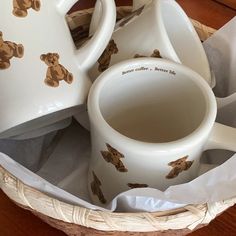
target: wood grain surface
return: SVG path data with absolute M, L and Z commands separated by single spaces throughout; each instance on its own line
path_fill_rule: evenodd
M 11 202 L 5 194 L 0 189 L 0 236 L 65 236 L 65 234 L 51 227 L 29 212 L 20 208 Z M 212 0 L 177 0 L 186 12 L 188 16 L 201 22 L 202 23 L 217 29 L 221 27 L 236 15 L 236 11 Z M 234 206 L 218 217 L 207 226 L 188 235 L 193 236 L 236 236 L 236 206 Z M 86 0 L 80 0 L 78 5 L 73 8 L 74 11 L 83 6 L 93 6 L 94 2 Z M 127 3 L 132 1 L 126 0 L 116 2 L 120 4 Z
M 227 6 L 232 8 L 232 9 L 236 10 L 236 1 L 234 0 L 214 0 L 221 3 Z
M 227 7 L 224 5 L 219 3 L 212 0 L 178 0 L 176 1 L 180 4 L 187 14 L 189 16 L 194 19 L 199 21 L 202 23 L 212 27 L 213 28 L 218 29 L 220 28 L 231 19 L 236 15 L 236 11 L 231 8 Z

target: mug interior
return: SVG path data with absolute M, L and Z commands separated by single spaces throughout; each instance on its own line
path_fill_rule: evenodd
M 200 126 L 204 119 L 208 110 L 208 101 L 203 91 L 195 79 L 191 79 L 189 75 L 181 72 L 174 69 L 173 65 L 140 65 L 135 64 L 122 70 L 112 74 L 112 78 L 108 79 L 101 89 L 99 95 L 99 108 L 102 116 L 108 125 L 123 135 L 135 140 L 152 143 L 160 143 L 176 141 L 190 134 Z

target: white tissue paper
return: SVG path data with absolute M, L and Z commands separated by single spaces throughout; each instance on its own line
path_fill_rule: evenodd
M 146 211 L 151 212 L 169 210 L 181 207 L 190 204 L 195 204 L 210 203 L 228 199 L 236 196 L 236 156 L 233 152 L 218 150 L 208 151 L 203 155 L 202 162 L 201 175 L 192 181 L 184 184 L 170 187 L 164 192 L 152 188 L 138 189 L 133 189 L 120 194 L 103 208 L 93 205 L 90 200 L 87 187 L 87 173 L 90 154 L 90 139 L 89 132 L 82 127 L 78 123 L 74 122 L 67 128 L 60 131 L 51 133 L 44 136 L 26 140 L 0 140 L 0 165 L 19 179 L 26 184 L 64 202 L 79 205 L 87 208 L 108 211 L 116 211 L 129 212 Z M 224 97 L 233 93 L 236 91 L 236 70 L 234 66 L 236 61 L 236 17 L 203 44 L 205 48 L 212 68 L 215 73 L 216 79 L 216 87 L 213 89 L 217 96 Z M 236 100 L 232 99 L 230 102 L 221 106 L 218 111 L 217 121 L 227 125 L 236 127 Z

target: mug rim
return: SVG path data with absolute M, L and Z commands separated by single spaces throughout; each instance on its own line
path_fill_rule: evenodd
M 106 137 L 114 137 L 118 142 L 127 146 L 131 145 L 136 147 L 143 152 L 148 151 L 167 151 L 169 152 L 174 149 L 175 150 L 187 145 L 194 144 L 198 143 L 204 139 L 201 138 L 207 138 L 209 134 L 213 127 L 216 118 L 217 110 L 217 105 L 215 97 L 210 87 L 201 75 L 189 68 L 181 64 L 164 59 L 160 58 L 136 58 L 123 61 L 114 65 L 109 68 L 99 76 L 92 86 L 89 93 L 88 100 L 88 109 L 89 119 L 91 124 L 100 124 L 95 127 Z M 128 137 L 117 131 L 111 126 L 107 122 L 103 116 L 99 104 L 101 91 L 107 82 L 114 78 L 113 74 L 114 75 L 118 73 L 125 67 L 126 69 L 131 68 L 135 66 L 152 66 L 150 65 L 158 66 L 162 66 L 164 65 L 173 67 L 182 73 L 190 77 L 203 93 L 204 99 L 206 102 L 206 111 L 203 118 L 197 128 L 189 134 L 182 138 L 172 141 L 168 142 L 158 143 L 147 142 L 136 140 L 132 138 Z

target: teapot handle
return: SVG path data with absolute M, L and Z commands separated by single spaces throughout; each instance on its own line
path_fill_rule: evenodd
M 87 70 L 95 64 L 97 60 L 103 52 L 108 44 L 113 32 L 115 26 L 116 16 L 116 8 L 114 0 L 98 0 L 101 4 L 102 14 L 96 31 L 92 38 L 83 46 L 75 52 L 76 59 L 78 64 L 82 70 Z M 59 0 L 57 4 L 58 11 L 64 16 L 70 9 L 78 0 Z

